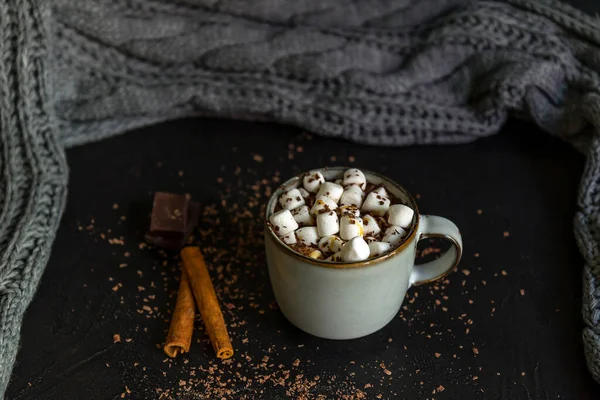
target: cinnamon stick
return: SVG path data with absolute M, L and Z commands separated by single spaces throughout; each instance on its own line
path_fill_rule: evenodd
M 193 327 L 195 316 L 195 305 L 192 292 L 186 272 L 182 269 L 179 288 L 175 308 L 171 320 L 169 330 L 164 348 L 164 352 L 170 357 L 175 357 L 180 353 L 184 353 L 189 352 L 192 339 Z
M 191 288 L 211 342 L 218 358 L 223 359 L 231 358 L 234 353 L 224 320 L 208 270 L 200 249 L 194 246 L 181 249 L 181 255 L 185 272 L 186 272 L 189 278 Z

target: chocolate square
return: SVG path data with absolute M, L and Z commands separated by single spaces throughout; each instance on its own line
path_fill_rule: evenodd
M 181 195 L 170 193 L 159 192 L 155 193 L 151 220 L 150 231 L 154 232 L 175 233 L 183 235 L 186 228 L 189 203 L 190 198 L 186 195 Z
M 157 192 L 155 194 L 149 232 L 145 235 L 145 239 L 148 243 L 158 247 L 165 248 L 171 250 L 179 250 L 185 243 L 197 225 L 200 212 L 200 207 L 199 203 L 190 201 L 190 195 L 180 195 L 171 193 Z

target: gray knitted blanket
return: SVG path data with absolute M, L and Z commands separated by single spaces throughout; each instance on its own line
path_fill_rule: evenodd
M 468 142 L 498 132 L 509 116 L 532 119 L 545 131 L 560 136 L 587 155 L 574 230 L 584 259 L 583 341 L 590 372 L 600 383 L 600 140 L 596 132 L 600 127 L 600 30 L 596 20 L 554 0 L 477 1 L 473 0 L 315 0 L 295 1 L 273 0 L 4 0 L 0 2 L 0 380 L 0 394 L 5 391 L 18 348 L 21 321 L 45 267 L 65 202 L 68 181 L 65 148 L 93 141 L 141 126 L 179 117 L 208 116 L 269 120 L 291 124 L 325 135 L 375 145 L 452 144 Z

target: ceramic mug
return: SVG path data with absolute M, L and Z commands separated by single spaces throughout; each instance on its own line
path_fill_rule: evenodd
M 362 169 L 369 183 L 382 184 L 396 199 L 412 208 L 415 212 L 412 223 L 402 243 L 392 251 L 376 258 L 360 262 L 346 263 L 317 260 L 300 254 L 283 243 L 266 223 L 276 207 L 278 199 L 283 191 L 301 185 L 302 175 L 290 179 L 274 192 L 267 206 L 265 216 L 265 248 L 270 280 L 275 297 L 281 311 L 290 322 L 307 333 L 327 339 L 352 339 L 368 335 L 384 327 L 398 314 L 406 293 L 411 286 L 434 281 L 447 275 L 458 265 L 462 252 L 462 238 L 457 226 L 449 220 L 443 217 L 419 214 L 415 201 L 405 189 L 388 178 Z M 414 266 L 418 240 L 430 237 L 439 237 L 449 240 L 452 245 L 448 251 L 434 261 Z M 347 168 L 335 167 L 319 169 L 328 181 L 341 178 Z

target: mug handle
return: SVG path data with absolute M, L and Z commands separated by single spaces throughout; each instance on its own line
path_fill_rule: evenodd
M 425 215 L 421 215 L 419 222 L 418 240 L 429 238 L 443 238 L 449 240 L 453 246 L 440 257 L 427 263 L 414 266 L 410 278 L 410 286 L 423 284 L 432 282 L 446 276 L 458 265 L 461 258 L 463 248 L 462 241 L 462 237 L 458 228 L 453 222 L 445 218 L 439 216 Z

